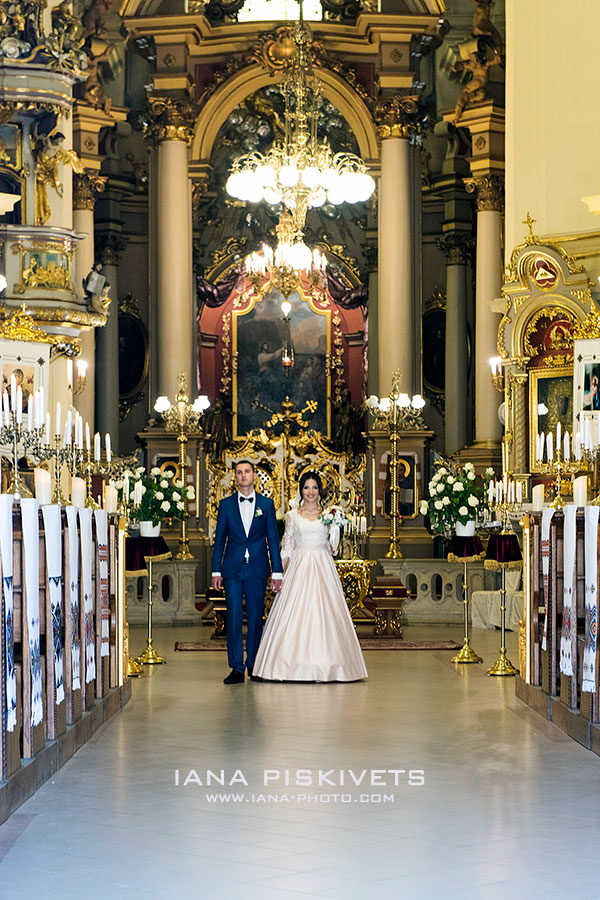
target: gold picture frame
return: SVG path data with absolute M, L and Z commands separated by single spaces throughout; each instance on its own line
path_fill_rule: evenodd
M 535 440 L 539 431 L 556 433 L 556 427 L 559 421 L 563 432 L 567 431 L 572 432 L 574 415 L 573 402 L 573 367 L 569 365 L 561 367 L 551 368 L 542 367 L 529 369 L 529 468 L 532 473 L 541 471 L 536 465 Z M 543 413 L 543 406 L 547 411 Z

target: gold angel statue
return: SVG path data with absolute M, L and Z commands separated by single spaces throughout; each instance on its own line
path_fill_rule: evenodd
M 78 174 L 83 173 L 83 166 L 76 152 L 71 149 L 67 150 L 56 145 L 65 138 L 59 131 L 51 135 L 38 136 L 32 129 L 32 151 L 35 162 L 35 225 L 44 225 L 50 217 L 51 209 L 47 193 L 48 187 L 52 187 L 59 196 L 63 196 L 63 185 L 59 178 L 59 165 L 69 166 Z M 53 154 L 49 152 L 53 147 L 57 148 Z

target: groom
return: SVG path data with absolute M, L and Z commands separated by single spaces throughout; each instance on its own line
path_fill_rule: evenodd
M 254 464 L 246 459 L 235 464 L 236 493 L 222 500 L 219 505 L 212 561 L 212 587 L 219 590 L 224 586 L 227 609 L 227 638 L 228 660 L 232 672 L 223 680 L 225 684 L 244 683 L 244 671 L 247 666 L 250 677 L 262 634 L 265 590 L 270 571 L 273 592 L 279 592 L 282 582 L 282 572 L 276 516 L 273 501 L 257 493 L 254 488 L 255 474 Z M 244 599 L 247 619 L 246 660 L 244 665 L 242 627 Z

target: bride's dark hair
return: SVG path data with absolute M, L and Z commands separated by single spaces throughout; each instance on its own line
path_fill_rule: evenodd
M 314 480 L 318 486 L 319 496 L 319 501 L 322 502 L 325 496 L 325 491 L 321 476 L 315 471 L 307 471 L 302 474 L 299 483 L 299 488 L 301 499 L 304 486 L 308 480 Z

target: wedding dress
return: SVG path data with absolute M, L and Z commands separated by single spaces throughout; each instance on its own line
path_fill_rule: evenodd
M 286 514 L 286 526 L 282 546 L 282 557 L 290 559 L 281 588 L 272 606 L 253 667 L 253 676 L 276 681 L 354 681 L 367 677 L 367 671 L 330 548 L 327 529 L 318 519 L 313 521 L 302 517 L 297 509 Z

